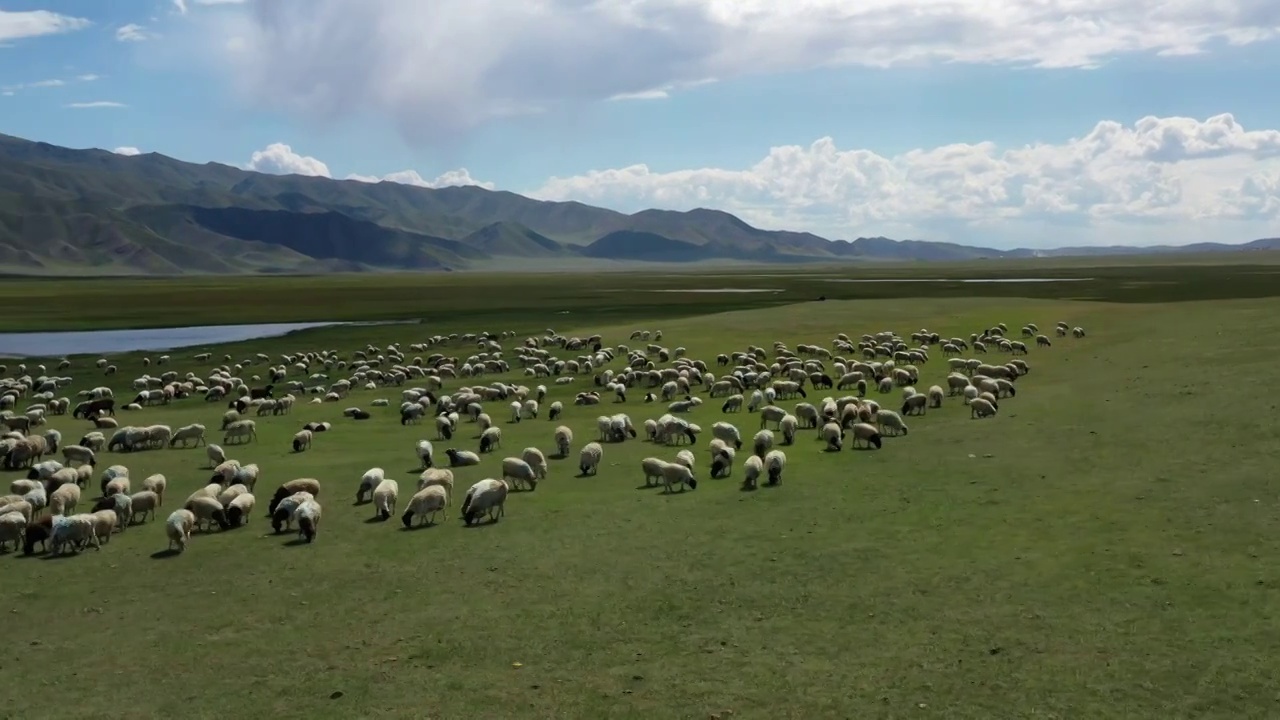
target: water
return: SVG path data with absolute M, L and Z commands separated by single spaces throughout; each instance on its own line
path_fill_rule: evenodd
M 688 289 L 655 289 L 650 292 L 683 293 L 777 293 L 782 291 L 777 289 L 757 288 L 690 288 Z
M 278 323 L 119 330 L 16 333 L 0 333 L 0 357 L 58 357 L 75 354 L 101 354 L 140 351 L 161 351 L 200 345 L 210 345 L 281 336 L 295 331 L 353 323 L 320 322 Z
M 1040 282 L 1064 282 L 1093 280 L 1095 278 L 1046 278 L 1026 277 L 1024 278 L 923 278 L 901 279 L 859 279 L 849 278 L 827 279 L 822 282 L 857 283 L 874 283 L 941 282 L 982 283 L 1017 283 Z

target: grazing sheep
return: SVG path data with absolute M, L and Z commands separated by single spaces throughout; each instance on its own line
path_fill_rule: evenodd
M 741 449 L 742 443 L 740 432 L 735 426 L 727 422 L 717 422 L 712 425 L 711 430 L 713 437 L 721 440 L 726 443 L 732 444 L 735 450 Z
M 772 448 L 774 441 L 774 437 L 772 431 L 766 429 L 758 431 L 753 439 L 753 453 L 763 458 L 767 451 Z
M 149 490 L 144 490 L 133 494 L 130 498 L 129 508 L 131 512 L 122 527 L 137 523 L 144 523 L 149 515 L 154 519 L 156 510 L 161 504 L 160 497 L 156 492 Z
M 94 451 L 90 448 L 79 445 L 70 445 L 62 447 L 62 454 L 68 466 L 73 466 L 77 464 L 96 466 L 96 456 Z
M 48 541 L 50 553 L 54 555 L 60 555 L 63 549 L 68 547 L 77 550 L 86 543 L 90 543 L 99 551 L 101 547 L 97 534 L 94 520 L 91 514 L 78 514 L 71 516 L 61 516 L 53 518 L 51 528 L 51 533 Z
M 857 447 L 861 444 L 868 447 L 873 446 L 877 449 L 882 448 L 882 437 L 879 429 L 874 425 L 864 422 L 854 423 L 850 430 L 853 436 L 853 440 L 852 447 Z
M 994 417 L 997 413 L 997 407 L 994 403 L 982 398 L 978 398 L 970 401 L 971 415 L 971 419 Z
M 120 518 L 115 509 L 110 508 L 94 511 L 89 514 L 93 524 L 95 537 L 100 544 L 109 542 L 111 536 L 120 525 Z
M 184 426 L 175 431 L 169 441 L 170 448 L 174 446 L 180 441 L 185 448 L 190 440 L 195 447 L 207 443 L 205 436 L 206 429 L 204 425 L 196 423 Z
M 206 495 L 190 499 L 184 505 L 184 509 L 193 513 L 197 521 L 197 526 L 202 532 L 211 529 L 214 522 L 223 530 L 230 528 L 223 506 L 216 497 L 210 497 Z
M 662 468 L 669 464 L 660 458 L 648 457 L 641 460 L 642 469 L 645 476 L 645 483 L 646 487 L 652 487 L 662 480 Z
M 841 451 L 844 434 L 844 429 L 839 423 L 833 422 L 829 422 L 824 425 L 822 429 L 822 439 L 826 441 L 828 450 L 837 451 Z
M 105 510 L 113 511 L 117 516 L 117 524 L 123 532 L 128 526 L 133 513 L 132 502 L 132 495 L 119 493 L 98 500 L 91 509 L 90 514 Z
M 534 469 L 523 458 L 509 457 L 502 460 L 502 479 L 513 489 L 522 489 L 526 487 L 531 491 L 535 490 L 539 479 Z
M 479 447 L 479 452 L 482 454 L 487 453 L 501 446 L 502 433 L 499 427 L 494 426 L 483 431 L 480 438 Z
M 449 491 L 443 484 L 431 484 L 420 488 L 410 499 L 401 520 L 405 528 L 411 527 L 416 517 L 418 525 L 435 523 L 436 514 L 443 511 L 449 505 Z
M 673 486 L 679 486 L 682 493 L 686 486 L 690 489 L 696 489 L 697 483 L 693 470 L 685 465 L 678 463 L 667 463 L 661 469 L 665 493 L 671 493 Z
M 545 457 L 541 450 L 535 447 L 527 447 L 522 452 L 521 457 L 534 471 L 539 481 L 545 480 L 548 474 L 549 468 Z
M 395 511 L 398 497 L 398 483 L 392 479 L 383 479 L 373 491 L 373 502 L 376 517 L 384 521 L 389 520 Z
M 945 393 L 942 387 L 933 384 L 928 390 L 926 395 L 929 407 L 934 409 L 941 408 Z
M 785 468 L 787 460 L 785 453 L 776 449 L 769 452 L 763 460 L 764 466 L 767 472 L 767 485 L 773 486 L 780 485 L 782 478 L 782 473 Z
M 298 432 L 293 436 L 292 443 L 292 449 L 294 453 L 299 453 L 311 448 L 313 440 L 313 431 L 304 429 Z
M 492 523 L 498 522 L 501 517 L 505 516 L 505 502 L 508 492 L 508 487 L 506 483 L 500 480 L 488 478 L 479 481 L 468 489 L 461 507 L 461 516 L 468 527 L 479 520 L 482 515 L 486 515 Z
M 81 498 L 81 487 L 74 483 L 59 485 L 49 496 L 49 508 L 51 515 L 69 515 L 73 513 Z
M 185 509 L 178 509 L 169 515 L 164 526 L 169 542 L 168 550 L 173 550 L 176 544 L 177 552 L 184 552 L 191 538 L 191 533 L 196 521 L 194 513 Z
M 744 463 L 744 469 L 743 490 L 755 490 L 758 485 L 759 478 L 764 473 L 764 465 L 762 459 L 756 455 L 750 455 Z
M 8 513 L 0 509 L 0 552 L 8 552 L 8 545 L 12 543 L 13 551 L 17 552 L 20 543 L 25 537 L 28 520 L 20 513 Z
M 274 516 L 277 509 L 281 502 L 299 492 L 306 492 L 317 498 L 320 494 L 320 484 L 318 480 L 311 478 L 298 478 L 284 483 L 278 488 L 268 506 L 268 514 Z
M 242 442 L 248 442 L 257 439 L 256 428 L 256 421 L 249 419 L 243 419 L 231 423 L 225 428 L 224 433 L 223 444 L 231 444 L 233 440 L 237 443 Z
M 383 468 L 378 467 L 374 467 L 365 472 L 361 478 L 357 490 L 355 502 L 359 504 L 366 502 L 365 495 L 371 495 L 382 482 L 385 478 L 385 472 Z
M 460 451 L 452 448 L 446 449 L 446 454 L 450 461 L 450 467 L 461 467 L 479 465 L 481 460 L 478 454 L 468 451 Z
M 293 518 L 298 524 L 299 532 L 299 537 L 307 543 L 312 543 L 316 536 L 322 513 L 321 505 L 312 497 L 301 502 L 294 511 Z
M 454 485 L 454 476 L 451 470 L 444 468 L 431 468 L 421 473 L 417 487 L 418 491 L 430 485 L 439 485 L 445 487 L 448 491 L 450 496 L 452 496 Z
M 142 484 L 143 490 L 152 492 L 156 494 L 158 498 L 158 504 L 162 505 L 165 492 L 167 488 L 167 478 L 162 474 L 154 474 L 144 479 Z
M 736 458 L 736 452 L 734 448 L 727 446 L 717 449 L 713 456 L 710 469 L 710 475 L 713 479 L 718 478 L 727 477 L 731 475 L 733 464 Z
M 916 394 L 906 398 L 903 403 L 901 411 L 904 416 L 913 414 L 922 415 L 926 414 L 926 409 L 928 402 L 928 396 L 920 394 Z
M 226 510 L 228 521 L 231 527 L 238 527 L 247 522 L 256 503 L 256 499 L 252 493 L 242 493 L 233 498 Z
M 227 459 L 225 452 L 222 447 L 216 444 L 208 444 L 206 447 L 206 453 L 210 463 L 209 467 L 212 468 L 226 461 Z
M 876 413 L 876 419 L 882 430 L 887 429 L 893 430 L 892 435 L 907 435 L 909 431 L 907 426 L 900 416 L 892 411 L 882 409 Z
M 597 442 L 591 442 L 584 446 L 580 452 L 580 460 L 579 467 L 581 475 L 594 475 L 598 472 L 598 467 L 603 457 L 603 447 Z
M 433 445 L 429 440 L 419 440 L 416 444 L 415 449 L 415 453 L 422 469 L 428 469 L 433 467 L 433 456 L 434 452 Z
M 555 430 L 554 435 L 554 439 L 557 450 L 557 456 L 561 458 L 567 458 L 570 452 L 573 438 L 572 430 L 566 426 L 558 426 Z

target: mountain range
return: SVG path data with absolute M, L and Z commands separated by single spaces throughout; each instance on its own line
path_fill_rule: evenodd
M 1001 250 L 948 243 L 874 237 L 832 241 L 810 233 L 761 230 L 726 212 L 706 208 L 680 212 L 654 209 L 628 214 L 575 202 L 548 202 L 473 186 L 432 189 L 385 181 L 377 183 L 304 176 L 262 174 L 218 163 L 194 164 L 153 153 L 127 156 L 100 149 L 72 149 L 0 134 L 0 270 L 12 273 L 174 274 L 195 273 L 300 273 L 395 270 L 444 271 L 491 267 L 505 259 L 550 262 L 559 267 L 600 263 L 735 261 L 774 263 L 854 261 L 957 261 L 983 259 L 1280 249 L 1280 239 L 1263 239 L 1242 246 L 1211 243 L 1177 247 L 1098 247 Z

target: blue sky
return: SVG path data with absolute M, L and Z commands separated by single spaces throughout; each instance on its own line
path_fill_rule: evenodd
M 436 185 L 472 182 L 549 199 L 573 199 L 620 209 L 718 207 L 763 227 L 810 230 L 828 237 L 883 235 L 1005 246 L 1238 242 L 1280 233 L 1280 100 L 1269 90 L 1280 67 L 1280 4 L 1258 0 L 1091 0 L 1084 15 L 1079 2 L 1045 0 L 1034 14 L 1023 0 L 795 0 L 787 5 L 761 0 L 560 0 L 515 4 L 507 0 L 29 0 L 0 2 L 0 132 L 63 145 L 157 152 L 196 162 L 215 161 L 271 172 L 297 172 Z

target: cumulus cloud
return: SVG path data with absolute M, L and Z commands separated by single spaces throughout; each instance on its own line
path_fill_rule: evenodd
M 88 27 L 92 23 L 88 20 L 43 10 L 25 11 L 7 11 L 0 9 L 0 43 L 7 41 L 75 31 Z
M 884 66 L 924 62 L 1007 63 L 1062 68 L 1095 66 L 1121 53 L 1187 54 L 1201 51 L 1213 42 L 1248 44 L 1275 37 L 1280 30 L 1280 5 L 1272 0 L 1170 0 L 1158 3 L 1133 0 L 859 0 L 545 0 L 517 3 L 500 0 L 274 0 L 245 4 L 233 22 L 213 23 L 227 72 L 255 100 L 300 113 L 329 118 L 372 110 L 394 117 L 407 139 L 427 142 L 496 117 L 535 112 L 567 103 L 620 99 L 656 99 L 700 80 L 839 65 Z
M 292 174 L 332 178 L 330 170 L 326 163 L 314 157 L 299 154 L 285 143 L 273 143 L 262 150 L 254 152 L 245 168 L 259 172 L 275 174 Z M 426 180 L 415 170 L 405 170 L 391 173 L 380 177 L 356 174 L 351 174 L 343 179 L 372 183 L 384 181 L 429 188 L 472 185 L 494 190 L 494 183 L 479 181 L 472 177 L 465 167 L 443 173 L 432 180 Z
M 644 165 L 593 171 L 576 176 L 552 178 L 528 195 L 545 200 L 574 200 L 629 212 L 651 207 L 679 210 L 710 207 L 732 212 L 761 227 L 812 231 L 836 238 L 883 234 L 969 241 L 995 227 L 1111 227 L 1137 223 L 1166 228 L 1189 222 L 1242 219 L 1275 221 L 1280 215 L 1280 129 L 1247 130 L 1228 113 L 1204 119 L 1145 117 L 1130 125 L 1104 120 L 1087 133 L 1060 143 L 1001 148 L 989 142 L 920 149 L 889 157 L 862 148 L 841 149 L 828 137 L 809 144 L 774 147 L 755 164 L 742 169 L 698 168 L 656 173 Z
M 142 153 L 138 148 L 130 146 L 123 146 L 114 148 L 113 153 L 126 156 L 132 156 L 139 155 Z
M 253 153 L 246 168 L 259 172 L 275 174 L 292 174 L 310 176 L 331 177 L 328 166 L 316 158 L 295 153 L 289 145 L 282 143 L 272 143 L 262 150 Z

